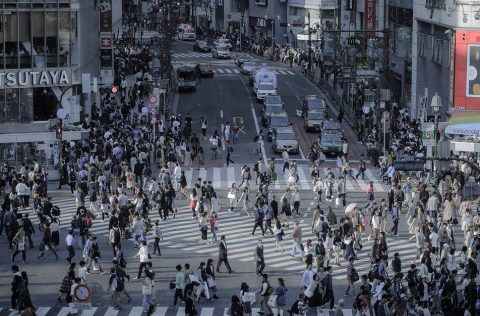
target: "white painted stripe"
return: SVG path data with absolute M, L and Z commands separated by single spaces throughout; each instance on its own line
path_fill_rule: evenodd
M 213 177 L 212 184 L 214 188 L 221 187 L 222 187 L 221 178 L 221 172 L 220 168 L 214 168 L 213 171 Z
M 241 72 L 237 69 L 233 69 L 232 71 L 237 74 L 238 74 Z
M 291 71 L 287 70 L 286 72 L 289 74 L 294 75 L 295 73 Z
M 207 170 L 205 168 L 201 168 L 199 171 L 199 176 L 197 176 L 203 180 L 201 181 L 207 181 L 206 176 L 207 178 Z M 196 182 L 196 179 L 195 180 Z
M 224 73 L 224 70 L 222 69 L 218 69 L 216 70 L 220 73 Z
M 228 188 L 230 188 L 232 183 L 235 183 L 235 169 L 236 168 L 228 166 L 230 167 L 227 167 L 227 176 Z
M 105 312 L 104 316 L 116 316 L 119 312 L 118 310 L 113 307 L 108 307 L 107 311 Z
M 202 307 L 201 311 L 200 316 L 213 316 L 214 308 L 210 307 Z
M 69 307 L 62 307 L 58 313 L 57 316 L 67 316 L 71 314 L 73 310 L 74 311 L 77 311 Z
M 307 177 L 303 168 L 298 168 L 298 172 L 300 187 L 300 189 L 309 190 L 310 190 L 310 176 Z
M 275 74 L 278 75 L 279 73 L 280 72 L 273 70 L 275 71 L 271 71 Z
M 97 308 L 95 307 L 90 308 L 92 309 L 87 310 L 83 310 L 81 314 L 83 316 L 93 316 L 97 310 Z
M 186 170 L 185 173 L 187 184 L 188 187 L 193 187 L 193 185 L 195 182 L 195 180 L 193 178 L 193 168 L 190 168 L 190 170 Z M 193 163 L 192 164 L 193 166 Z
M 142 315 L 143 311 L 143 307 L 132 307 L 130 312 L 129 315 L 130 316 L 135 316 Z
M 227 73 L 231 73 L 233 72 L 229 69 L 225 69 L 225 72 Z
M 284 71 L 280 70 L 279 73 L 283 75 L 288 74 Z
M 212 69 L 213 73 L 214 73 L 218 72 L 214 69 Z
M 168 308 L 169 307 L 163 307 L 157 306 L 155 311 L 153 315 L 154 316 L 165 316 L 167 312 Z
M 184 306 L 180 306 L 179 305 L 178 310 L 176 314 L 176 316 L 185 316 L 185 308 Z
M 46 316 L 50 309 L 50 307 L 38 307 L 36 311 L 36 315 L 39 316 Z

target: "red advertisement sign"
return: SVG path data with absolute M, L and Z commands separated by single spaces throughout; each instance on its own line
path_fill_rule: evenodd
M 376 28 L 376 0 L 365 0 L 365 4 L 364 25 L 365 30 L 375 30 Z
M 465 110 L 480 110 L 480 31 L 464 30 L 456 30 L 455 37 L 455 55 L 454 78 L 454 93 L 453 104 L 455 108 Z

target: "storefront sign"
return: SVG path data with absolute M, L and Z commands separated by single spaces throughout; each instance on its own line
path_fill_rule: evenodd
M 51 69 L 53 70 L 33 71 L 3 72 L 0 73 L 0 90 L 6 87 L 11 88 L 33 87 L 46 86 L 52 86 L 71 85 L 71 75 L 69 71 L 65 70 Z
M 112 7 L 111 0 L 101 0 L 100 3 L 100 32 L 112 32 Z
M 110 49 L 101 49 L 100 52 L 100 67 L 103 68 L 111 68 L 113 65 L 113 61 L 112 50 Z
M 365 30 L 375 30 L 376 26 L 376 0 L 365 0 Z
M 112 49 L 113 47 L 113 40 L 111 36 L 109 37 L 102 37 L 100 40 L 100 48 L 105 49 Z

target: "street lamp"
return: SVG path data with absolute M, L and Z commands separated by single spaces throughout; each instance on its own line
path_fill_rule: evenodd
M 434 183 L 436 183 L 437 175 L 437 161 L 438 141 L 437 137 L 438 125 L 438 114 L 440 110 L 442 107 L 441 97 L 439 96 L 437 92 L 436 92 L 431 101 L 431 105 L 430 105 L 433 111 L 434 115 L 434 143 L 435 149 L 433 157 L 434 158 L 432 167 Z

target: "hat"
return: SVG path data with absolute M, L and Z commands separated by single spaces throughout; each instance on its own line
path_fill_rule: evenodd
M 268 274 L 262 274 L 262 277 L 266 279 L 268 279 Z
M 281 283 L 285 282 L 284 281 L 284 279 L 282 278 L 278 278 L 278 281 Z
M 449 246 L 446 242 L 443 246 L 445 248 L 449 248 Z

